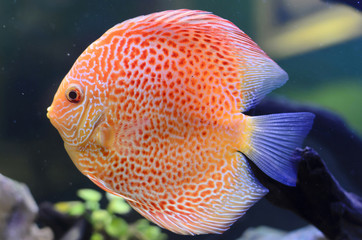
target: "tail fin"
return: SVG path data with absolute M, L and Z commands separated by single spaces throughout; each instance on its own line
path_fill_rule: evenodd
M 250 136 L 249 139 L 248 144 L 244 145 L 242 152 L 247 156 L 265 173 L 272 178 L 286 185 L 292 186 L 296 186 L 298 161 L 292 159 L 291 157 L 296 147 L 300 146 L 302 142 L 310 130 L 313 124 L 314 114 L 305 112 L 301 112 L 297 113 L 285 113 L 248 117 L 247 120 L 246 135 Z

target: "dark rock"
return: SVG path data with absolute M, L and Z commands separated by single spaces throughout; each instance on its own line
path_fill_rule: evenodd
M 37 221 L 42 224 L 51 228 L 54 233 L 54 238 L 62 240 L 86 240 L 90 239 L 92 231 L 92 227 L 90 223 L 83 217 L 75 217 L 64 214 L 59 212 L 55 210 L 52 204 L 47 202 L 43 202 L 45 203 L 40 204 L 40 207 L 38 216 Z
M 38 211 L 38 207 L 33 198 L 28 188 L 25 184 L 19 183 L 0 174 L 0 239 L 5 240 L 12 240 L 16 239 L 27 240 L 49 240 L 53 239 L 53 235 L 50 229 L 48 228 L 39 229 L 34 222 Z
M 326 235 L 330 239 L 362 239 L 362 203 L 361 198 L 344 190 L 329 172 L 323 161 L 313 149 L 307 147 L 304 149 L 297 149 L 294 157 L 300 161 L 298 173 L 298 181 L 296 187 L 288 187 L 270 178 L 260 170 L 250 161 L 255 175 L 263 185 L 267 187 L 270 191 L 265 198 L 279 207 L 288 209 L 292 211 L 314 225 Z

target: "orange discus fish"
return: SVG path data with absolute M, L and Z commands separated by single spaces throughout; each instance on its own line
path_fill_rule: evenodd
M 299 146 L 311 128 L 314 115 L 310 113 L 285 113 L 250 117 L 241 113 L 252 108 L 268 93 L 288 81 L 288 75 L 273 61 L 244 33 L 232 23 L 208 12 L 187 10 L 171 10 L 133 18 L 115 26 L 109 30 L 82 53 L 62 82 L 46 115 L 59 132 L 69 155 L 79 170 L 101 188 L 126 199 L 133 208 L 145 217 L 162 227 L 179 234 L 194 234 L 221 233 L 226 230 L 268 191 L 254 176 L 245 157 L 249 158 L 264 172 L 272 178 L 287 185 L 295 186 L 297 163 L 289 159 L 295 148 Z

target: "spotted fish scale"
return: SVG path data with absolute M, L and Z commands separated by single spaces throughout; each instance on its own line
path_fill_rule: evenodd
M 118 128 L 116 140 L 120 142 L 118 149 L 106 151 L 103 158 L 99 158 L 98 153 L 85 152 L 78 163 L 84 174 L 91 176 L 102 187 L 120 193 L 142 214 L 162 226 L 171 226 L 176 233 L 182 224 L 176 223 L 182 221 L 199 223 L 199 226 L 190 226 L 190 229 L 182 229 L 182 233 L 202 231 L 205 226 L 212 227 L 217 222 L 225 222 L 225 228 L 213 227 L 215 232 L 223 231 L 248 208 L 226 208 L 232 200 L 248 205 L 267 191 L 249 179 L 239 177 L 241 164 L 239 154 L 229 154 L 231 149 L 235 151 L 233 136 L 239 132 L 228 128 L 228 123 L 233 121 L 233 115 L 240 116 L 239 107 L 242 97 L 236 89 L 242 74 L 239 69 L 239 64 L 232 49 L 223 47 L 227 40 L 212 35 L 213 31 L 218 31 L 229 28 L 237 28 L 226 21 L 217 22 L 217 30 L 213 29 L 207 34 L 202 34 L 202 30 L 207 30 L 209 26 L 193 30 L 182 26 L 183 22 L 193 26 L 201 20 L 195 12 L 191 17 L 187 11 L 162 23 L 159 17 L 155 16 L 138 20 L 141 24 L 135 24 L 136 20 L 123 23 L 111 29 L 89 48 L 89 58 L 86 54 L 78 69 L 94 69 L 97 79 L 108 79 L 107 106 L 109 110 L 104 123 L 105 127 Z M 235 215 L 224 219 L 220 218 L 221 210 L 231 212 Z M 74 78 L 83 79 L 82 71 L 73 68 L 77 73 Z M 215 17 L 204 14 L 203 20 L 215 21 Z M 229 148 L 225 148 L 225 144 L 219 144 L 229 138 Z M 227 154 L 229 161 L 219 161 Z M 224 135 L 218 134 L 222 127 Z
M 66 150 L 80 171 L 105 190 L 125 198 L 134 209 L 153 222 L 176 233 L 185 234 L 222 233 L 252 205 L 268 192 L 254 177 L 242 152 L 247 155 L 264 171 L 273 178 L 290 185 L 295 184 L 295 172 L 286 175 L 285 180 L 273 167 L 288 172 L 295 165 L 287 160 L 295 146 L 299 144 L 306 134 L 297 132 L 301 137 L 293 139 L 281 156 L 282 160 L 275 156 L 276 148 L 283 144 L 264 141 L 277 132 L 293 137 L 295 129 L 308 130 L 310 115 L 281 115 L 254 119 L 240 113 L 251 108 L 273 89 L 282 85 L 287 79 L 287 75 L 245 34 L 229 21 L 203 11 L 175 10 L 151 14 L 128 20 L 112 28 L 88 47 L 78 59 L 62 83 L 48 112 L 48 116 L 59 131 L 65 143 Z M 285 131 L 279 127 L 292 117 L 300 117 L 299 125 Z M 71 90 L 83 97 L 80 103 L 70 105 L 72 95 L 67 94 Z M 271 155 L 270 167 L 262 160 L 261 154 Z M 264 126 L 273 128 L 266 132 Z M 63 93 L 69 99 L 66 103 Z M 264 143 L 269 147 L 263 150 Z M 271 124 L 264 124 L 267 119 Z

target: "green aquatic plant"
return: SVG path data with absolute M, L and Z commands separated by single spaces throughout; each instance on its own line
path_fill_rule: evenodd
M 160 228 L 152 225 L 145 219 L 141 219 L 133 223 L 127 223 L 120 215 L 128 214 L 131 210 L 131 208 L 123 198 L 107 193 L 106 196 L 108 203 L 105 209 L 102 209 L 100 202 L 102 198 L 102 194 L 96 190 L 90 189 L 80 189 L 77 193 L 78 197 L 82 199 L 82 201 L 76 201 L 60 202 L 55 204 L 55 208 L 59 211 L 68 215 L 78 217 L 84 217 L 92 225 L 93 229 L 91 240 L 117 239 L 122 240 L 163 240 L 167 239 L 167 235 L 161 232 Z

